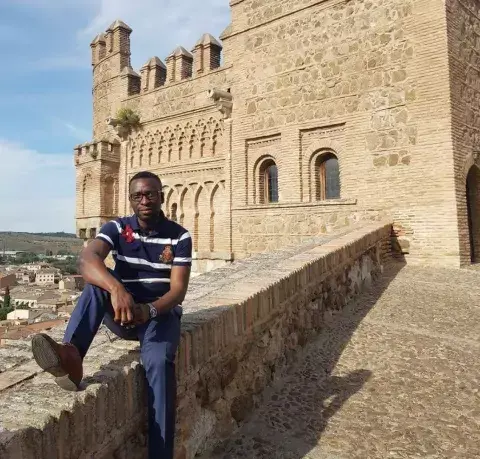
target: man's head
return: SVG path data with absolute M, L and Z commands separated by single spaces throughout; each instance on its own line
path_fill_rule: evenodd
M 129 195 L 130 203 L 136 215 L 140 221 L 147 222 L 156 219 L 160 212 L 164 199 L 162 191 L 162 183 L 160 179 L 157 175 L 147 171 L 136 173 L 130 180 L 129 185 Z

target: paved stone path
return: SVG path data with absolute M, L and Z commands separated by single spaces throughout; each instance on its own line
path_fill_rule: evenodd
M 364 294 L 328 324 L 318 340 L 310 345 L 298 365 L 280 385 L 272 389 L 265 402 L 237 434 L 215 451 L 203 457 L 211 459 L 318 459 L 477 458 L 480 454 L 480 271 L 426 269 L 409 266 L 393 265 L 385 270 L 381 280 L 371 292 Z

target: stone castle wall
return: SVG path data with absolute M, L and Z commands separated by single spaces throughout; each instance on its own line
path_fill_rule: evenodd
M 129 212 L 126 186 L 130 178 L 137 172 L 147 169 L 159 175 L 162 179 L 164 187 L 165 201 L 164 209 L 168 217 L 173 218 L 190 230 L 193 238 L 196 258 L 231 260 L 231 250 L 229 232 L 230 224 L 228 207 L 229 197 L 226 180 L 226 138 L 228 134 L 220 114 L 207 97 L 208 89 L 226 85 L 226 71 L 219 70 L 190 81 L 179 82 L 172 86 L 132 97 L 124 102 L 135 109 L 140 113 L 143 124 L 142 130 L 131 137 L 124 147 L 124 153 L 120 161 L 120 175 L 126 177 L 120 188 L 120 210 L 124 215 Z
M 263 391 L 282 376 L 308 342 L 322 332 L 327 321 L 335 319 L 335 312 L 340 310 L 357 294 L 369 288 L 390 258 L 390 243 L 391 221 L 359 227 L 339 238 L 327 237 L 300 246 L 254 257 L 193 279 L 184 306 L 181 341 L 176 361 L 178 387 L 176 453 L 176 459 L 191 459 L 230 435 L 246 418 L 261 400 Z M 145 457 L 146 398 L 144 372 L 139 362 L 138 343 L 110 339 L 100 330 L 85 360 L 84 390 L 75 393 L 59 390 L 51 378 L 40 370 L 33 361 L 26 361 L 0 374 L 0 457 L 20 459 L 57 459 L 78 458 L 101 459 L 139 459 Z M 31 357 L 27 341 L 0 352 Z M 63 330 L 51 330 L 50 334 L 59 339 Z
M 416 258 L 441 257 L 445 263 L 458 263 L 458 238 L 455 212 L 456 204 L 452 178 L 453 164 L 449 114 L 447 49 L 444 7 L 437 1 L 380 0 L 368 2 L 325 1 L 295 2 L 260 2 L 245 0 L 232 3 L 232 24 L 222 37 L 227 64 L 232 63 L 234 106 L 233 174 L 234 206 L 234 252 L 252 241 L 244 241 L 244 234 L 261 234 L 258 248 L 276 244 L 278 239 L 328 228 L 329 219 L 338 222 L 353 220 L 356 216 L 382 212 L 394 216 L 398 239 L 404 250 Z M 316 201 L 314 191 L 315 157 L 325 151 L 334 152 L 340 163 L 341 199 L 354 204 L 332 207 L 330 202 Z M 262 158 L 274 158 L 279 170 L 279 190 L 281 209 L 256 209 L 255 194 L 258 181 L 256 171 Z M 286 232 L 282 220 L 285 214 L 294 220 Z M 250 227 L 240 223 L 245 215 L 249 215 Z M 441 168 L 438 162 L 439 155 L 443 158 Z
M 460 250 L 462 262 L 466 263 L 470 261 L 469 232 L 467 213 L 467 203 L 465 199 L 465 190 L 467 178 L 470 171 L 469 181 L 471 185 L 472 217 L 472 240 L 476 255 L 480 255 L 480 172 L 478 168 L 480 164 L 479 151 L 480 135 L 480 6 L 478 2 L 471 0 L 451 0 L 446 2 L 447 9 L 450 79 L 451 90 L 452 134 L 454 149 L 455 185 L 458 205 L 457 214 L 460 237 Z
M 194 270 L 203 271 L 219 266 L 232 259 L 230 228 L 230 191 L 227 179 L 227 164 L 230 130 L 226 129 L 222 114 L 208 95 L 208 91 L 221 87 L 228 87 L 227 68 L 219 68 L 221 45 L 206 33 L 193 49 L 195 60 L 184 48 L 178 48 L 167 59 L 167 66 L 158 58 L 149 59 L 138 75 L 130 66 L 130 27 L 118 20 L 92 41 L 92 56 L 94 87 L 94 136 L 109 143 L 118 138 L 114 125 L 108 121 L 115 118 L 119 108 L 127 107 L 139 114 L 142 125 L 128 136 L 120 139 L 119 147 L 113 150 L 115 157 L 92 155 L 93 147 L 98 141 L 76 147 L 77 180 L 77 232 L 80 237 L 90 238 L 102 224 L 118 215 L 128 215 L 131 211 L 128 201 L 128 182 L 135 173 L 147 169 L 160 175 L 164 184 L 165 213 L 189 229 L 194 241 Z M 113 171 L 114 181 L 110 180 Z
M 475 55 L 475 40 L 461 36 L 465 23 L 472 23 L 472 9 L 467 2 L 448 2 L 446 11 L 443 0 L 372 0 L 368 2 L 340 0 L 277 1 L 231 0 L 232 21 L 222 35 L 223 61 L 220 43 L 207 33 L 190 52 L 178 47 L 163 63 L 157 58 L 149 59 L 138 74 L 130 66 L 130 29 L 119 20 L 91 44 L 94 67 L 94 136 L 112 142 L 117 133 L 106 122 L 123 105 L 139 112 L 143 127 L 122 140 L 114 163 L 99 160 L 89 186 L 84 186 L 88 172 L 86 162 L 77 166 L 77 194 L 87 193 L 87 197 L 77 197 L 77 228 L 88 235 L 111 217 L 104 208 L 115 209 L 120 216 L 129 213 L 127 182 L 134 173 L 145 168 L 154 171 L 164 179 L 166 214 L 184 224 L 192 233 L 198 266 L 214 266 L 229 260 L 299 242 L 364 219 L 393 218 L 396 247 L 412 260 L 457 265 L 468 261 L 470 234 L 466 209 L 465 157 L 471 162 L 476 119 L 464 85 L 473 89 L 479 77 L 467 64 Z M 340 198 L 325 199 L 322 194 L 322 160 L 332 154 L 338 159 Z M 278 169 L 278 202 L 265 202 L 265 164 L 275 164 Z M 109 206 L 94 201 L 102 189 L 116 190 Z M 106 188 L 106 180 L 117 167 L 119 177 Z M 83 214 L 81 205 L 85 202 L 93 203 Z M 218 97 L 207 96 L 212 89 Z

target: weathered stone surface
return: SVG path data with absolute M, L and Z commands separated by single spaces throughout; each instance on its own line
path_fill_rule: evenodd
M 261 459 L 280 458 L 303 459 L 348 458 L 352 459 L 476 457 L 480 446 L 478 399 L 478 382 L 480 343 L 480 314 L 476 304 L 480 276 L 478 272 L 432 269 L 393 264 L 386 268 L 372 289 L 356 298 L 333 320 L 326 321 L 319 337 L 306 348 L 300 360 L 290 374 L 276 384 L 249 422 L 245 424 L 227 441 L 203 455 L 200 459 Z
M 176 367 L 178 386 L 178 426 L 177 431 L 178 457 L 193 458 L 196 453 L 203 452 L 232 433 L 240 421 L 245 420 L 262 399 L 265 389 L 280 378 L 295 361 L 299 350 L 321 330 L 327 317 L 342 309 L 349 300 L 366 288 L 377 278 L 389 256 L 390 223 L 362 226 L 319 245 L 314 241 L 237 262 L 228 267 L 194 278 L 184 309 L 183 329 Z M 116 454 L 125 454 L 124 449 L 127 444 L 129 457 L 141 457 L 145 442 L 145 384 L 143 370 L 139 363 L 138 344 L 113 339 L 107 331 L 101 331 L 85 361 L 84 390 L 78 393 L 61 392 L 45 373 L 35 375 L 0 392 L 0 456 L 22 459 L 30 457 L 34 450 L 37 458 L 91 457 L 109 458 Z

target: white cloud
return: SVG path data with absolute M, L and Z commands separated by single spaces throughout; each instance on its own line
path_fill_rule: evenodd
M 83 7 L 82 12 L 91 18 L 87 25 L 77 30 L 77 42 L 67 55 L 45 56 L 32 64 L 36 70 L 88 68 L 91 64 L 90 59 L 90 44 L 94 37 L 103 31 L 117 19 L 121 19 L 133 29 L 132 38 L 132 65 L 138 70 L 150 57 L 157 56 L 163 60 L 179 45 L 191 50 L 200 37 L 207 32 L 218 38 L 222 31 L 228 26 L 230 19 L 230 9 L 228 0 L 136 0 L 101 0 L 97 2 L 91 0 L 83 4 L 78 1 L 70 0 L 66 3 L 60 0 L 42 0 L 40 4 L 44 9 L 56 6 L 67 14 L 73 13 L 73 9 Z M 33 0 L 21 0 L 25 3 L 33 5 Z
M 73 160 L 70 154 L 41 154 L 36 151 L 27 149 L 18 144 L 10 142 L 4 139 L 0 139 L 1 176 L 0 185 L 0 231 L 26 231 L 30 232 L 51 231 L 65 231 L 74 232 L 75 195 L 74 172 Z
M 117 19 L 123 20 L 133 29 L 132 38 L 132 64 L 138 68 L 150 58 L 155 55 L 164 60 L 169 53 L 176 47 L 180 45 L 190 50 L 204 33 L 208 32 L 218 37 L 227 26 L 230 21 L 228 0 L 160 0 L 100 0 L 98 5 L 96 13 L 88 25 L 78 33 L 79 40 L 87 44 L 98 34 L 102 32 Z

